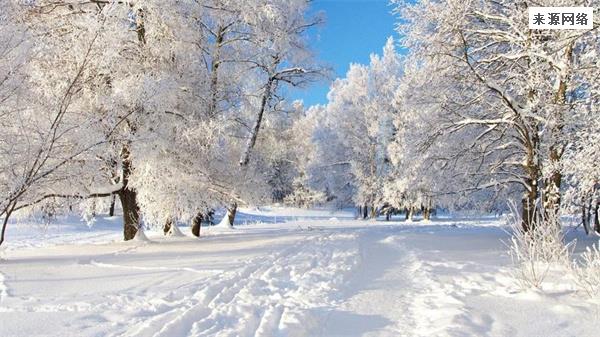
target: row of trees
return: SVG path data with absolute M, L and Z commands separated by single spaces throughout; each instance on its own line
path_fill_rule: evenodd
M 301 104 L 287 102 L 283 94 L 287 86 L 301 86 L 317 79 L 324 72 L 314 62 L 305 40 L 305 32 L 321 22 L 322 18 L 306 15 L 308 0 L 228 0 L 182 1 L 52 0 L 0 0 L 0 127 L 0 218 L 3 222 L 1 245 L 9 218 L 17 212 L 31 211 L 42 206 L 85 208 L 92 203 L 97 207 L 119 200 L 123 213 L 125 241 L 135 237 L 142 217 L 146 223 L 167 227 L 175 221 L 191 221 L 197 227 L 209 209 L 227 205 L 229 225 L 233 225 L 237 204 L 270 200 L 273 191 L 292 184 L 302 173 L 295 168 L 280 168 L 287 161 L 295 162 L 299 157 L 292 151 L 274 151 L 273 143 L 284 149 L 294 138 L 271 130 L 282 127 L 292 129 L 303 112 Z
M 433 205 L 504 210 L 509 199 L 519 200 L 525 231 L 535 225 L 536 209 L 554 212 L 565 209 L 582 213 L 587 231 L 593 221 L 599 231 L 600 176 L 598 146 L 600 94 L 600 38 L 597 15 L 593 30 L 529 30 L 527 8 L 532 2 L 511 0 L 443 1 L 424 0 L 412 5 L 397 0 L 395 11 L 400 19 L 398 29 L 407 52 L 401 59 L 389 40 L 381 58 L 373 55 L 370 66 L 352 65 L 346 78 L 335 82 L 329 94 L 329 104 L 321 107 L 325 129 L 317 128 L 315 138 L 323 152 L 331 153 L 328 164 L 344 163 L 332 172 L 345 176 L 353 185 L 345 197 L 374 209 L 389 205 L 409 211 L 422 208 L 426 217 Z M 586 6 L 599 8 L 598 0 L 574 1 L 544 1 L 544 6 Z M 336 184 L 334 190 L 340 190 L 343 186 Z
M 307 14 L 308 0 L 210 0 L 187 2 L 92 0 L 0 0 L 3 8 L 0 18 L 0 218 L 3 222 L 1 244 L 10 216 L 44 207 L 92 209 L 102 207 L 113 209 L 117 199 L 123 211 L 125 240 L 134 238 L 141 221 L 171 230 L 176 221 L 192 222 L 194 234 L 211 208 L 227 206 L 227 222 L 232 226 L 238 204 L 277 201 L 303 206 L 330 201 L 340 206 L 359 205 L 363 216 L 376 216 L 379 210 L 405 210 L 408 218 L 421 209 L 426 219 L 436 206 L 505 210 L 507 199 L 520 200 L 524 229 L 535 226 L 536 208 L 555 213 L 562 209 L 580 212 L 586 229 L 599 231 L 599 141 L 600 65 L 598 23 L 593 30 L 529 30 L 527 19 L 527 1 L 421 1 L 415 5 L 395 2 L 405 55 L 400 56 L 390 38 L 381 56 L 372 55 L 370 65 L 351 65 L 346 78 L 335 80 L 328 95 L 329 103 L 305 109 L 300 102 L 285 101 L 286 86 L 302 86 L 323 76 L 306 45 L 306 31 L 323 20 Z M 572 1 L 547 1 L 548 7 L 573 5 Z M 598 0 L 581 1 L 577 5 L 598 7 Z

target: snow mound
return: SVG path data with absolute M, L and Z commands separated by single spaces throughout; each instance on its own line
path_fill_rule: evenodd
M 141 226 L 136 233 L 136 234 L 132 240 L 134 242 L 150 243 L 151 242 L 149 238 L 147 237 L 143 228 Z
M 235 230 L 235 227 L 230 224 L 227 216 L 222 217 L 224 218 L 216 225 L 214 226 L 206 227 L 209 229 L 208 232 L 230 232 Z
M 166 235 L 170 237 L 184 237 L 186 236 L 176 224 L 172 224 L 174 225 L 171 225 L 170 229 L 167 233 Z

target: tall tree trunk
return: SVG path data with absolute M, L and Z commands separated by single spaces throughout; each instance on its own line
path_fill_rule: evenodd
M 3 220 L 2 227 L 0 234 L 0 246 L 4 243 L 7 226 L 9 219 L 13 212 L 16 206 L 16 201 L 11 204 L 7 205 L 7 206 L 4 211 L 4 215 L 5 215 Z
M 218 94 L 219 73 L 219 69 L 221 62 L 221 50 L 226 32 L 225 27 L 219 26 L 215 35 L 215 49 L 212 54 L 211 68 L 210 81 L 210 100 L 208 108 L 208 115 L 210 119 L 214 118 L 217 112 Z
M 574 43 L 573 41 L 565 48 L 565 53 L 564 64 L 566 71 L 561 73 L 555 98 L 555 104 L 559 107 L 551 132 L 553 142 L 549 149 L 549 156 L 551 171 L 550 175 L 545 182 L 544 201 L 544 205 L 545 211 L 553 211 L 556 215 L 560 209 L 561 199 L 561 194 L 560 190 L 563 176 L 560 168 L 560 164 L 565 146 L 563 138 L 563 132 L 565 120 L 564 109 L 559 108 L 568 104 L 567 89 L 567 83 L 571 75 L 569 71 L 571 67 Z
M 114 216 L 115 212 L 115 208 L 116 198 L 114 194 L 110 197 L 111 199 L 109 211 L 109 216 Z
M 600 206 L 600 200 L 597 200 L 594 209 L 593 213 L 594 225 L 595 231 L 598 233 L 600 233 L 600 220 L 599 216 Z
M 133 239 L 138 231 L 140 219 L 139 212 L 139 208 L 136 201 L 137 195 L 135 191 L 126 188 L 120 192 L 119 191 L 119 196 L 123 210 L 124 234 L 124 239 L 125 241 Z
M 130 154 L 128 146 L 123 146 L 121 153 L 123 182 L 123 188 L 118 193 L 121 203 L 123 211 L 124 233 L 124 239 L 125 241 L 133 239 L 135 236 L 139 227 L 140 219 L 140 211 L 137 202 L 137 194 L 134 190 L 129 188 L 128 184 L 132 169 L 131 165 Z
M 5 239 L 5 236 L 7 225 L 9 218 L 8 213 L 3 220 L 2 229 L 1 228 L 0 239 L 0 246 L 2 245 Z
M 271 97 L 273 87 L 273 83 L 275 79 L 271 77 L 265 86 L 263 94 L 261 101 L 260 108 L 253 126 L 251 136 L 248 140 L 246 146 L 239 163 L 242 167 L 243 166 L 247 165 L 250 159 L 250 153 L 256 142 L 257 138 L 261 125 L 264 113 L 266 109 L 267 104 Z
M 363 210 L 362 219 L 367 219 L 368 215 L 368 207 L 365 203 L 365 205 L 363 205 Z
M 582 224 L 584 228 L 586 235 L 589 235 L 591 226 L 590 225 L 590 219 L 588 213 L 587 201 L 585 197 L 583 198 L 582 199 L 582 205 L 581 209 L 582 215 Z
M 424 220 L 429 221 L 431 217 L 431 209 L 428 207 L 424 207 L 423 214 Z
M 409 208 L 405 208 L 405 220 L 406 222 L 409 218 L 410 214 Z
M 371 206 L 370 217 L 372 219 L 376 219 L 377 217 L 377 208 L 375 206 Z
M 522 200 L 522 229 L 526 232 L 534 228 L 537 222 L 536 212 L 539 195 L 539 186 L 538 182 L 540 177 L 539 156 L 539 144 L 538 125 L 532 131 L 531 129 L 530 141 L 527 145 L 527 151 L 525 161 L 524 169 L 527 175 L 524 194 Z
M 192 222 L 192 234 L 197 237 L 200 237 L 201 228 L 201 224 L 203 219 L 203 215 L 202 213 L 198 213 L 194 218 Z
M 167 235 L 171 229 L 174 224 L 172 218 L 169 218 L 165 223 L 163 229 L 164 236 L 165 235 Z
M 410 207 L 409 209 L 408 216 L 408 221 L 412 222 L 413 221 L 414 213 L 414 207 Z
M 562 180 L 562 174 L 559 169 L 553 169 L 548 179 L 546 179 L 543 198 L 544 202 L 544 209 L 548 212 L 553 211 L 556 215 L 559 210 L 561 202 L 561 195 L 560 191 Z M 558 150 L 555 146 L 552 146 L 550 152 L 550 162 L 552 166 L 557 166 L 561 158 L 562 154 L 562 150 Z
M 359 205 L 357 207 L 357 219 L 360 219 L 362 216 L 362 207 L 363 206 Z

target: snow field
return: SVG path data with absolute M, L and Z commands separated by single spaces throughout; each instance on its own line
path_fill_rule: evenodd
M 3 317 L 0 332 L 1 336 L 25 336 L 48 330 L 54 336 L 67 335 L 75 331 L 82 336 L 304 336 L 321 323 L 317 308 L 331 305 L 337 288 L 343 284 L 358 262 L 357 255 L 356 235 L 324 230 L 302 230 L 297 226 L 283 229 L 280 223 L 274 228 L 245 228 L 223 233 L 207 231 L 208 236 L 199 240 L 188 236 L 163 238 L 158 232 L 147 231 L 148 239 L 109 243 L 91 243 L 86 237 L 97 237 L 93 232 L 79 231 L 79 237 L 71 245 L 53 244 L 51 239 L 46 245 L 36 246 L 26 241 L 9 246 L 9 258 L 0 269 L 9 271 L 10 286 L 1 286 L 3 296 L 0 306 Z M 32 317 L 35 323 L 27 323 Z M 77 238 L 73 231 L 71 239 Z
M 594 320 L 582 319 L 598 315 L 600 307 L 577 292 L 567 274 L 556 269 L 544 284 L 544 291 L 523 291 L 518 285 L 506 246 L 501 242 L 508 238 L 500 220 L 492 218 L 466 219 L 444 219 L 423 223 L 356 221 L 340 213 L 334 217 L 319 213 L 296 214 L 286 223 L 271 221 L 270 209 L 251 214 L 262 222 L 225 231 L 206 229 L 202 238 L 194 238 L 184 229 L 184 237 L 165 237 L 157 230 L 146 231 L 148 240 L 119 242 L 120 228 L 107 222 L 91 229 L 66 222 L 61 225 L 63 236 L 45 236 L 46 240 L 14 228 L 3 259 L 0 263 L 0 336 L 194 336 L 308 336 L 312 337 L 361 336 L 393 337 L 456 336 L 595 336 Z
M 496 226 L 463 226 L 459 223 L 458 228 L 442 226 L 429 232 L 416 229 L 402 236 L 400 242 L 409 250 L 415 252 L 413 301 L 410 312 L 415 321 L 415 328 L 409 336 L 595 336 L 595 328 L 582 317 L 598 315 L 598 306 L 578 293 L 566 270 L 552 269 L 542 291 L 521 288 L 514 276 L 515 270 L 503 242 L 508 237 L 503 228 Z
M 328 234 L 324 236 L 309 236 L 281 251 L 270 255 L 257 257 L 245 262 L 243 267 L 237 270 L 220 273 L 193 285 L 197 291 L 188 289 L 173 292 L 170 296 L 178 299 L 171 308 L 150 321 L 143 320 L 125 336 L 151 335 L 156 336 L 304 336 L 319 323 L 318 318 L 311 315 L 310 309 L 329 304 L 329 296 L 344 280 L 344 276 L 351 271 L 356 262 L 356 248 L 352 246 L 353 235 Z

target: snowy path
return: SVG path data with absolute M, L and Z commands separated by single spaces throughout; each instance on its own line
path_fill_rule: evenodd
M 408 336 L 410 331 L 408 327 L 414 326 L 414 321 L 410 313 L 411 293 L 413 286 L 412 275 L 418 271 L 414 269 L 415 262 L 413 254 L 403 247 L 388 239 L 389 228 L 380 229 L 360 230 L 361 234 L 360 241 L 361 265 L 356 271 L 343 293 L 346 299 L 336 308 L 330 312 L 321 332 L 321 336 Z
M 171 292 L 168 296 L 170 300 L 166 310 L 148 320 L 139 314 L 140 319 L 122 335 L 183 336 L 237 336 L 242 335 L 271 336 L 278 332 L 288 334 L 306 335 L 311 327 L 310 309 L 327 304 L 326 299 L 329 291 L 339 285 L 343 280 L 343 274 L 351 268 L 356 252 L 351 248 L 346 247 L 346 243 L 354 238 L 348 235 L 332 234 L 306 236 L 282 250 L 248 260 L 242 268 L 221 273 Z
M 503 242 L 508 237 L 504 230 L 490 223 L 484 224 L 467 221 L 467 224 L 449 224 L 399 226 L 384 226 L 362 229 L 360 249 L 362 262 L 355 278 L 350 280 L 348 296 L 331 313 L 320 335 L 325 336 L 499 336 L 555 337 L 572 336 L 597 336 L 596 327 L 583 317 L 600 317 L 600 306 L 583 298 L 576 293 L 571 279 L 566 278 L 545 293 L 522 291 L 516 284 L 510 270 L 510 261 Z
M 554 294 L 544 295 L 519 292 L 510 276 L 508 257 L 501 241 L 507 236 L 494 220 L 440 221 L 432 224 L 374 223 L 334 218 L 328 220 L 321 215 L 312 221 L 310 217 L 289 222 L 242 226 L 229 233 L 210 233 L 199 240 L 189 237 L 164 239 L 157 233 L 150 233 L 153 242 L 118 242 L 119 228 L 104 226 L 92 231 L 66 229 L 72 242 L 68 245 L 63 237 L 35 243 L 25 237 L 9 246 L 4 261 L 0 261 L 0 336 L 145 336 L 166 337 L 189 336 L 528 336 L 594 336 L 593 320 L 581 320 L 587 316 L 598 315 L 598 309 L 583 301 L 566 285 Z M 526 308 L 526 316 L 514 308 Z

